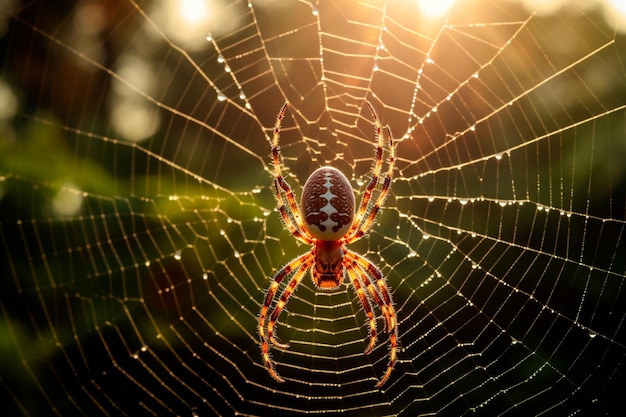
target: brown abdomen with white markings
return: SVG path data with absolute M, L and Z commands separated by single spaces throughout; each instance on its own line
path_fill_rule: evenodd
M 301 210 L 304 217 L 304 222 L 307 229 L 314 238 L 325 241 L 336 241 L 345 235 L 352 224 L 354 218 L 355 200 L 353 189 L 345 175 L 338 170 L 332 167 L 325 166 L 318 169 L 309 176 L 303 188 L 301 202 Z

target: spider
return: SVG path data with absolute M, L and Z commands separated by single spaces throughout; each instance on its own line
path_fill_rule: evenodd
M 382 126 L 372 105 L 367 102 L 375 124 L 375 135 L 378 142 L 376 151 L 372 177 L 365 189 L 359 206 L 355 214 L 355 195 L 349 181 L 341 171 L 328 165 L 318 168 L 308 177 L 303 188 L 301 203 L 299 208 L 294 192 L 281 173 L 281 159 L 279 143 L 280 129 L 288 104 L 284 103 L 277 116 L 273 132 L 272 153 L 274 172 L 274 187 L 279 210 L 285 225 L 296 239 L 313 247 L 310 251 L 298 257 L 286 265 L 276 273 L 268 290 L 259 316 L 258 329 L 261 343 L 262 359 L 270 375 L 278 382 L 284 382 L 275 369 L 270 356 L 270 344 L 282 349 L 287 349 L 289 345 L 280 342 L 276 335 L 276 323 L 287 302 L 309 269 L 312 273 L 312 280 L 319 289 L 328 290 L 340 287 L 346 275 L 350 280 L 366 314 L 370 332 L 369 343 L 364 353 L 369 354 L 374 348 L 377 338 L 377 327 L 371 299 L 381 310 L 390 342 L 389 360 L 387 370 L 376 386 L 380 387 L 388 380 L 396 361 L 397 339 L 397 317 L 390 293 L 382 274 L 378 267 L 360 255 L 345 247 L 365 235 L 370 229 L 391 185 L 394 165 L 395 149 L 390 128 Z M 388 166 L 378 195 L 374 198 L 374 192 L 381 179 L 385 141 L 383 131 L 387 132 L 389 153 Z M 291 278 L 274 306 L 266 326 L 267 317 L 282 280 L 291 274 Z

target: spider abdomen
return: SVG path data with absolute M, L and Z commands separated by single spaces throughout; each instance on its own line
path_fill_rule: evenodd
M 338 240 L 346 234 L 352 224 L 354 218 L 355 200 L 353 189 L 345 175 L 338 170 L 332 167 L 325 166 L 318 169 L 311 174 L 304 185 L 302 193 L 301 206 L 306 228 L 312 236 L 319 240 L 328 241 Z

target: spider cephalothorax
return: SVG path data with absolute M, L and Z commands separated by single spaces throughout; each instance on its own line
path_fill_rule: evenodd
M 292 190 L 281 174 L 279 140 L 280 126 L 288 104 L 282 107 L 277 117 L 272 144 L 276 196 L 281 216 L 292 235 L 302 242 L 313 246 L 312 250 L 290 262 L 275 275 L 266 295 L 260 314 L 258 326 L 263 360 L 271 376 L 279 382 L 284 381 L 274 369 L 269 353 L 270 344 L 286 349 L 288 345 L 280 343 L 275 336 L 275 325 L 289 298 L 307 271 L 311 268 L 313 281 L 319 289 L 333 289 L 341 285 L 345 275 L 349 277 L 367 316 L 370 329 L 370 342 L 364 353 L 369 354 L 375 345 L 377 336 L 376 322 L 372 307 L 372 300 L 379 306 L 385 319 L 385 326 L 390 335 L 390 358 L 387 370 L 377 385 L 381 386 L 388 379 L 396 360 L 397 338 L 397 322 L 395 310 L 387 286 L 380 270 L 365 258 L 347 249 L 347 245 L 357 240 L 369 231 L 390 188 L 393 172 L 395 151 L 391 131 L 386 127 L 389 157 L 387 170 L 376 198 L 374 194 L 381 176 L 385 143 L 382 127 L 371 104 L 367 102 L 376 126 L 376 135 L 378 142 L 372 177 L 364 192 L 360 205 L 356 211 L 354 192 L 347 178 L 337 169 L 327 166 L 319 168 L 310 175 L 303 188 L 300 208 Z M 273 308 L 267 327 L 266 319 L 281 282 L 287 275 L 293 275 Z

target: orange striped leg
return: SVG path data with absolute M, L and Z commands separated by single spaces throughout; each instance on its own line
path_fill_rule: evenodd
M 377 173 L 376 169 L 379 163 L 378 159 L 380 156 L 382 162 L 382 148 L 379 144 L 380 154 L 377 149 L 377 160 L 374 175 L 367 187 L 357 214 L 355 216 L 355 222 L 347 234 L 343 244 L 349 244 L 357 240 L 368 232 L 375 220 L 375 218 L 387 195 L 391 185 L 395 163 L 395 147 L 391 130 L 388 125 L 383 128 L 385 129 L 389 140 L 389 154 L 388 167 L 380 193 L 376 199 L 372 208 L 366 216 L 367 208 L 369 204 L 373 190 L 377 184 L 372 182 Z M 376 125 L 376 130 L 381 133 L 383 129 L 374 111 L 373 115 Z M 379 143 L 382 142 L 382 135 Z
M 269 309 L 279 287 L 281 282 L 284 278 L 295 270 L 297 273 L 302 270 L 304 265 L 310 264 L 314 258 L 310 251 L 292 261 L 283 267 L 274 277 L 266 295 L 259 317 L 258 330 L 261 342 L 261 348 L 263 361 L 271 376 L 279 382 L 285 381 L 274 371 L 269 352 L 270 350 L 265 331 L 265 323 Z
M 375 161 L 372 176 L 364 192 L 358 209 L 355 216 L 355 220 L 349 231 L 347 232 L 347 236 L 351 236 L 353 232 L 357 230 L 365 215 L 372 196 L 373 191 L 377 185 L 382 170 L 383 158 L 384 136 L 382 133 L 382 128 L 379 123 L 376 123 L 375 130 L 375 137 L 377 140 L 377 146 L 375 156 Z M 368 100 L 367 104 L 375 121 L 378 120 L 375 110 Z
M 361 256 L 350 251 L 347 251 L 345 256 L 356 264 L 361 272 L 360 276 L 373 299 L 381 308 L 386 324 L 386 330 L 390 335 L 390 357 L 387 369 L 384 375 L 376 386 L 381 387 L 389 377 L 395 365 L 397 353 L 397 318 L 391 297 L 380 270 L 373 264 Z M 369 277 L 373 277 L 376 287 L 372 282 Z
M 279 210 L 285 224 L 293 236 L 304 243 L 313 245 L 314 241 L 306 231 L 302 220 L 302 216 L 299 209 L 294 192 L 282 175 L 281 168 L 281 159 L 279 141 L 281 124 L 288 105 L 286 102 L 281 108 L 277 116 L 274 128 L 272 143 L 272 158 L 274 169 L 274 188 Z M 287 202 L 283 198 L 283 192 L 284 192 Z
M 309 252 L 308 256 L 302 259 L 302 263 L 296 271 L 287 286 L 283 291 L 279 300 L 274 308 L 267 327 L 267 331 L 268 337 L 272 344 L 283 349 L 287 349 L 290 345 L 278 342 L 278 341 L 274 334 L 274 327 L 280 314 L 298 285 L 312 265 L 314 261 L 314 255 Z
M 375 317 L 372 311 L 371 303 L 367 297 L 359 281 L 358 276 L 361 272 L 356 269 L 354 262 L 345 263 L 346 270 L 351 280 L 356 292 L 359 297 L 369 323 L 370 331 L 370 337 L 369 346 L 365 349 L 364 353 L 369 354 L 373 349 L 376 343 L 377 337 L 377 333 Z
M 384 375 L 376 385 L 379 389 L 388 379 L 395 365 L 397 352 L 397 328 L 390 334 L 390 346 L 389 361 L 387 369 Z

